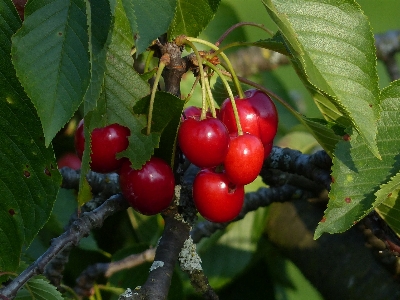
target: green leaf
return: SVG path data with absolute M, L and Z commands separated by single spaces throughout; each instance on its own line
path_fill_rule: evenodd
M 394 182 L 387 186 L 379 187 L 388 183 L 400 170 L 400 160 L 398 154 L 400 150 L 400 81 L 396 81 L 382 91 L 382 107 L 381 118 L 378 122 L 377 142 L 382 159 L 376 158 L 368 149 L 365 140 L 356 133 L 349 136 L 350 140 L 343 140 L 339 142 L 334 153 L 332 172 L 333 182 L 329 195 L 330 200 L 324 217 L 316 229 L 315 238 L 319 237 L 324 232 L 335 233 L 345 231 L 362 218 L 386 199 L 385 194 L 388 187 L 392 186 Z
M 202 266 L 209 279 L 211 287 L 218 289 L 227 283 L 233 278 L 242 272 L 249 264 L 257 248 L 257 244 L 262 233 L 267 214 L 267 209 L 261 208 L 256 211 L 247 214 L 245 219 L 234 223 L 228 226 L 226 230 L 215 234 L 210 239 L 202 240 L 197 246 L 198 252 L 202 260 Z
M 341 137 L 345 135 L 344 129 L 338 125 L 334 123 L 329 122 L 323 119 L 310 118 L 302 117 L 303 123 L 313 135 L 318 142 L 328 154 L 332 157 L 336 144 L 340 141 Z
M 256 42 L 250 43 L 254 46 L 272 50 L 280 53 L 284 55 L 289 55 L 285 42 L 282 36 L 281 32 L 278 31 L 272 38 L 263 40 L 260 40 Z
M 184 35 L 192 37 L 197 37 L 200 33 L 208 24 L 214 16 L 219 6 L 220 0 L 199 0 L 195 1 L 185 0 L 177 0 L 177 6 L 173 20 L 168 31 L 168 35 L 169 41 L 179 35 Z
M 40 1 L 29 1 L 25 8 L 25 20 L 21 28 L 13 38 L 12 56 L 18 77 L 37 110 L 44 132 L 47 147 L 56 134 L 66 123 L 70 119 L 81 103 L 86 92 L 90 77 L 89 68 L 88 41 L 86 11 L 84 0 L 44 0 Z
M 174 165 L 175 152 L 176 138 L 182 112 L 185 101 L 171 94 L 164 92 L 156 92 L 153 109 L 151 132 L 159 133 L 161 137 L 159 145 L 155 152 L 155 155 L 163 159 L 172 166 Z M 150 96 L 147 96 L 137 103 L 134 108 L 135 113 L 140 114 L 147 114 L 148 112 L 150 100 Z
M 17 78 L 11 60 L 11 36 L 21 27 L 21 21 L 11 1 L 0 1 L 0 141 L 0 193 L 2 197 L 0 203 L 0 270 L 13 272 L 17 268 L 23 244 L 29 245 L 37 233 L 48 220 L 61 182 L 61 178 L 56 166 L 52 147 L 45 148 L 43 134 L 39 119 L 31 102 L 24 92 Z
M 380 157 L 376 141 L 376 121 L 379 117 L 379 91 L 374 40 L 369 23 L 358 4 L 351 0 L 325 0 L 321 1 L 303 0 L 298 1 L 266 0 L 264 3 L 269 13 L 278 26 L 293 58 L 294 65 L 305 84 L 314 97 L 322 113 L 327 117 L 346 127 L 349 121 L 365 141 L 366 145 L 375 156 Z
M 133 3 L 135 12 L 137 27 L 137 31 L 133 31 L 136 38 L 136 42 L 137 54 L 142 54 L 152 42 L 163 34 L 166 33 L 174 16 L 177 0 L 159 0 L 155 1 L 135 0 Z
M 91 77 L 89 85 L 84 98 L 84 115 L 93 110 L 97 105 L 97 101 L 100 95 L 104 78 L 105 70 L 106 56 L 111 34 L 110 34 L 112 23 L 112 9 L 108 0 L 99 0 L 97 1 L 88 1 L 88 9 L 89 29 L 88 27 L 89 35 L 90 70 Z
M 62 300 L 64 299 L 61 294 L 54 285 L 50 284 L 47 279 L 41 276 L 36 276 L 28 281 L 18 292 L 15 299 L 20 300 Z
M 387 184 L 382 186 L 380 190 L 376 194 L 377 198 L 384 198 L 383 202 L 376 208 L 377 211 L 380 215 L 386 222 L 396 233 L 396 234 L 400 236 L 400 201 L 399 197 L 400 183 L 400 173 L 397 173 Z

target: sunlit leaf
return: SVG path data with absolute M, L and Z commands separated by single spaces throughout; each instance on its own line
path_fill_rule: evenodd
M 380 157 L 376 141 L 376 122 L 379 117 L 379 92 L 374 41 L 369 22 L 357 4 L 352 0 L 321 1 L 303 0 L 299 1 L 265 0 L 265 5 L 269 13 L 279 28 L 292 56 L 294 65 L 306 86 L 310 91 L 324 116 L 335 121 L 344 127 L 350 123 L 366 142 L 366 145 L 375 156 Z
M 400 153 L 400 81 L 396 81 L 382 91 L 382 109 L 381 118 L 378 122 L 378 130 L 377 141 L 382 160 L 378 159 L 369 151 L 363 138 L 355 132 L 347 138 L 339 142 L 334 154 L 332 172 L 333 184 L 329 195 L 330 199 L 324 217 L 319 224 L 314 235 L 317 239 L 323 232 L 336 233 L 345 231 L 384 201 L 389 193 L 387 189 L 395 186 L 396 182 L 392 177 L 400 171 L 400 160 L 397 154 Z

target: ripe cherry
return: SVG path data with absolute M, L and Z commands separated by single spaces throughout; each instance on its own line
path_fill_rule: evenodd
M 74 153 L 67 153 L 63 155 L 57 160 L 57 161 L 58 168 L 60 169 L 64 167 L 68 167 L 72 169 L 76 170 L 81 168 L 81 159 Z
M 203 169 L 197 174 L 193 183 L 193 200 L 200 214 L 206 219 L 210 221 L 219 223 L 228 222 L 236 218 L 239 214 L 242 208 L 244 200 L 244 187 L 241 185 L 233 185 L 225 173 L 217 173 L 213 170 L 209 169 Z
M 130 161 L 126 160 L 123 164 L 120 170 L 120 175 L 119 179 L 121 191 L 124 197 L 135 210 L 145 215 L 153 215 L 159 213 L 170 205 L 174 195 L 174 188 L 175 186 L 174 175 L 171 168 L 166 162 L 161 159 L 153 156 L 140 170 L 136 170 L 132 169 Z
M 94 129 L 91 134 L 91 161 L 90 166 L 93 171 L 103 173 L 107 173 L 115 171 L 120 168 L 122 164 L 126 159 L 117 159 L 116 154 L 126 149 L 129 143 L 128 138 L 130 134 L 130 130 L 127 128 L 118 124 L 112 124 L 105 127 Z M 82 159 L 85 143 L 83 120 L 81 120 L 75 134 L 75 147 L 78 157 Z
M 182 114 L 182 118 L 181 119 L 182 121 L 188 118 L 196 117 L 200 117 L 201 115 L 201 108 L 194 106 L 187 106 L 189 107 L 185 108 Z M 206 116 L 211 118 L 212 117 L 212 113 L 209 111 L 207 111 Z M 220 110 L 216 109 L 217 117 Z
M 201 120 L 197 116 L 186 119 L 181 124 L 178 133 L 178 142 L 183 153 L 188 159 L 191 162 L 195 165 L 202 168 L 214 167 L 220 164 L 224 161 L 228 149 L 229 139 L 229 135 L 226 127 L 219 119 L 213 118 L 208 118 Z
M 239 185 L 245 185 L 250 183 L 256 179 L 260 172 L 264 161 L 264 148 L 260 139 L 252 134 L 245 133 L 245 134 L 231 137 L 231 140 L 229 144 L 229 148 L 224 162 L 225 172 L 231 181 L 233 183 Z
M 258 90 L 253 89 L 245 92 L 246 98 L 242 99 L 235 98 L 235 100 L 243 132 L 247 132 L 257 136 L 261 139 L 262 143 L 265 144 L 272 142 L 277 132 L 278 118 L 276 107 L 270 97 L 264 93 Z M 227 127 L 230 133 L 237 133 L 237 127 L 230 99 L 226 99 L 221 106 L 219 117 Z

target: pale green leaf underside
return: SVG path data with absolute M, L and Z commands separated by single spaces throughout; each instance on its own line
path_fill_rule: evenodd
M 379 153 L 376 144 L 376 121 L 379 116 L 379 93 L 374 42 L 373 36 L 367 19 L 363 14 L 358 5 L 351 1 L 332 1 L 326 0 L 322 1 L 304 0 L 299 1 L 277 0 L 266 0 L 265 4 L 270 14 L 279 27 L 294 59 L 295 67 L 299 69 L 302 79 L 316 89 L 310 93 L 320 95 L 316 101 L 323 114 L 329 119 L 333 120 L 346 127 L 348 118 L 354 127 L 366 142 L 366 146 L 379 158 Z M 331 108 L 332 103 L 336 109 Z
M 356 133 L 350 136 L 352 140 L 339 142 L 334 154 L 332 176 L 334 181 L 329 195 L 330 199 L 327 210 L 325 212 L 324 222 L 320 223 L 315 233 L 316 239 L 324 232 L 335 233 L 345 231 L 385 200 L 388 194 L 387 189 L 395 183 L 389 180 L 400 171 L 400 160 L 398 154 L 400 150 L 400 81 L 396 81 L 382 91 L 382 109 L 381 118 L 378 122 L 378 129 L 377 142 L 382 160 L 377 159 L 367 148 L 365 141 Z
M 83 0 L 48 0 L 27 2 L 26 15 L 23 25 L 13 38 L 13 46 L 12 50 L 13 60 L 19 79 L 35 106 L 42 123 L 46 141 L 48 146 L 55 135 L 73 115 L 82 101 L 89 81 L 89 62 L 86 8 Z
M 208 24 L 214 16 L 218 8 L 220 0 L 199 0 L 195 1 L 187 0 L 177 0 L 177 5 L 174 18 L 172 22 L 168 31 L 168 38 L 171 40 L 179 35 L 184 35 L 192 37 L 197 37 L 200 33 Z
M 21 27 L 21 22 L 11 1 L 0 1 L 0 141 L 0 193 L 1 197 L 0 206 L 0 270 L 14 272 L 18 265 L 23 244 L 29 245 L 37 233 L 48 220 L 60 184 L 61 178 L 57 170 L 52 147 L 45 148 L 40 121 L 32 104 L 24 92 L 17 78 L 11 60 L 11 36 Z
M 341 137 L 334 132 L 329 126 L 329 124 L 321 120 L 311 119 L 303 117 L 303 123 L 310 131 L 321 146 L 332 158 L 333 152 L 337 143 Z

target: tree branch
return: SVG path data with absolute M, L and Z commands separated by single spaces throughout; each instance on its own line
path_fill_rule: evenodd
M 137 254 L 133 254 L 128 256 L 121 260 L 108 263 L 99 263 L 90 266 L 84 270 L 76 280 L 76 286 L 73 288 L 77 295 L 84 297 L 88 297 L 92 295 L 92 290 L 94 283 L 99 277 L 103 276 L 107 278 L 120 271 L 132 268 L 137 266 L 146 262 L 150 262 L 154 260 L 155 252 L 156 248 L 150 248 L 141 253 Z
M 31 278 L 36 275 L 43 273 L 46 266 L 52 259 L 66 247 L 70 245 L 77 245 L 82 238 L 87 236 L 93 228 L 100 227 L 105 219 L 116 212 L 127 208 L 128 204 L 120 194 L 113 196 L 106 201 L 99 207 L 92 211 L 84 213 L 81 217 L 76 220 L 68 230 L 58 237 L 52 240 L 51 246 L 47 250 L 47 251 L 17 277 L 6 286 L 0 290 L 0 295 L 12 299 L 15 297 L 19 289 Z

